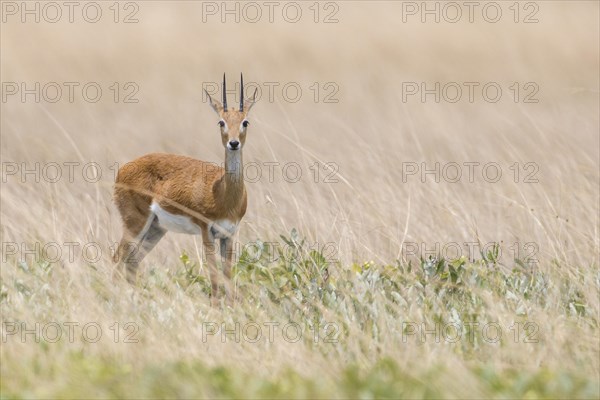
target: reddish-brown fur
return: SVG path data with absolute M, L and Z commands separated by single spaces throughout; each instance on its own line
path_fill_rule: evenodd
M 159 153 L 152 153 L 141 157 L 122 166 L 118 172 L 114 193 L 114 199 L 128 233 L 134 237 L 138 235 L 147 221 L 150 211 L 150 204 L 154 198 L 162 208 L 174 214 L 188 215 L 201 228 L 208 220 L 227 219 L 240 220 L 246 213 L 247 197 L 243 179 L 236 183 L 234 177 L 227 177 L 224 168 L 214 164 L 179 155 Z

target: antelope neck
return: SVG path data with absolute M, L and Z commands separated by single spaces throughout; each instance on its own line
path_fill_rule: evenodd
M 220 201 L 227 206 L 228 209 L 234 209 L 238 202 L 242 197 L 241 195 L 245 189 L 243 179 L 243 172 L 242 153 L 241 149 L 233 151 L 234 150 L 225 149 L 225 173 L 221 180 L 221 191 L 219 189 Z

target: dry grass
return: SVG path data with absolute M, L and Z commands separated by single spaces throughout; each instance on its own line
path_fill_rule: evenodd
M 98 162 L 103 175 L 97 184 L 84 181 L 78 165 L 72 183 L 65 176 L 56 183 L 10 174 L 1 185 L 2 238 L 1 305 L 4 334 L 9 323 L 97 322 L 104 330 L 96 345 L 82 340 L 36 343 L 30 334 L 23 344 L 18 333 L 2 341 L 2 397 L 11 397 L 394 397 L 598 397 L 599 391 L 599 154 L 598 4 L 594 2 L 539 2 L 538 24 L 514 24 L 508 14 L 500 23 L 419 23 L 416 17 L 402 24 L 400 2 L 340 2 L 337 24 L 314 24 L 307 4 L 302 5 L 305 16 L 300 23 L 222 23 L 214 17 L 202 24 L 201 2 L 139 2 L 138 24 L 114 24 L 107 18 L 98 23 L 2 24 L 2 82 L 98 82 L 105 92 L 98 103 L 84 102 L 77 90 L 74 102 L 20 102 L 15 95 L 1 105 L 3 179 L 10 166 L 60 164 Z M 144 262 L 139 288 L 111 280 L 110 248 L 122 232 L 111 197 L 114 166 L 151 151 L 173 152 L 221 163 L 222 153 L 214 115 L 201 96 L 202 82 L 218 81 L 225 70 L 232 86 L 241 70 L 251 82 L 298 82 L 304 94 L 297 103 L 286 102 L 278 89 L 272 102 L 262 99 L 254 108 L 244 159 L 262 166 L 263 179 L 247 183 L 250 207 L 239 232 L 239 243 L 279 241 L 295 228 L 309 243 L 336 249 L 328 283 L 306 271 L 296 274 L 293 261 L 251 263 L 239 269 L 239 291 L 245 297 L 232 308 L 211 308 L 204 291 L 199 238 L 169 233 Z M 207 322 L 236 324 L 294 321 L 304 325 L 315 318 L 340 328 L 338 343 L 316 343 L 306 337 L 294 344 L 282 339 L 222 343 L 218 335 L 201 340 Z M 402 340 L 405 323 L 455 322 L 457 313 L 460 321 L 499 322 L 505 335 L 500 343 Z M 487 103 L 477 91 L 475 102 L 402 101 L 402 82 L 497 82 L 504 91 L 499 103 Z M 475 279 L 458 284 L 444 275 L 426 274 L 426 265 L 406 250 L 415 243 L 428 249 L 459 242 Z M 408 176 L 403 183 L 404 163 L 499 163 L 503 174 L 496 184 L 484 180 L 479 166 L 472 184 L 464 173 L 459 183 Z M 48 264 L 38 255 L 12 254 L 11 243 L 30 248 L 56 242 L 64 253 L 60 261 Z M 109 85 L 133 81 L 139 85 L 138 104 L 113 103 Z M 312 83 L 334 82 L 339 88 L 337 104 L 313 102 Z M 133 322 L 139 327 L 137 344 L 114 342 L 109 325 Z M 512 101 L 512 83 L 535 82 L 539 87 L 536 104 Z M 497 262 L 468 251 L 465 242 L 500 243 L 503 255 Z M 511 324 L 530 322 L 539 328 L 537 344 L 512 340 Z M 326 172 L 322 167 L 317 183 L 310 166 L 317 162 L 337 165 L 336 183 L 323 182 Z M 81 257 L 81 247 L 94 242 L 103 250 L 99 261 L 89 263 Z M 282 165 L 297 162 L 304 174 L 297 183 L 282 178 Z M 536 164 L 538 183 L 523 182 L 527 162 Z M 305 252 L 299 268 L 324 267 Z M 530 242 L 536 247 L 537 264 L 526 264 Z M 278 162 L 272 182 L 268 178 L 268 162 Z M 73 261 L 67 255 L 69 242 L 78 242 Z M 516 183 L 510 166 L 519 162 L 521 175 Z M 520 249 L 518 266 L 510 248 L 515 242 Z M 298 286 L 277 283 L 300 276 Z M 179 258 L 185 252 L 188 256 L 189 274 Z M 517 290 L 507 283 L 518 278 L 522 284 Z

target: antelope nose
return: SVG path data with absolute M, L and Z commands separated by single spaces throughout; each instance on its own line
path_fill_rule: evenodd
M 230 148 L 233 150 L 236 150 L 239 146 L 240 142 L 236 140 L 233 140 L 229 141 Z

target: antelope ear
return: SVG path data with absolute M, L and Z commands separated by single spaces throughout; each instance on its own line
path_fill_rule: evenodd
M 247 114 L 255 103 L 256 103 L 256 97 L 257 89 L 255 89 L 253 96 L 249 99 L 245 99 L 244 102 L 244 110 L 246 113 Z
M 217 100 L 213 99 L 210 95 L 205 89 L 204 91 L 207 96 L 208 96 L 209 102 L 210 105 L 217 114 L 220 115 L 223 109 L 223 107 L 221 103 Z

